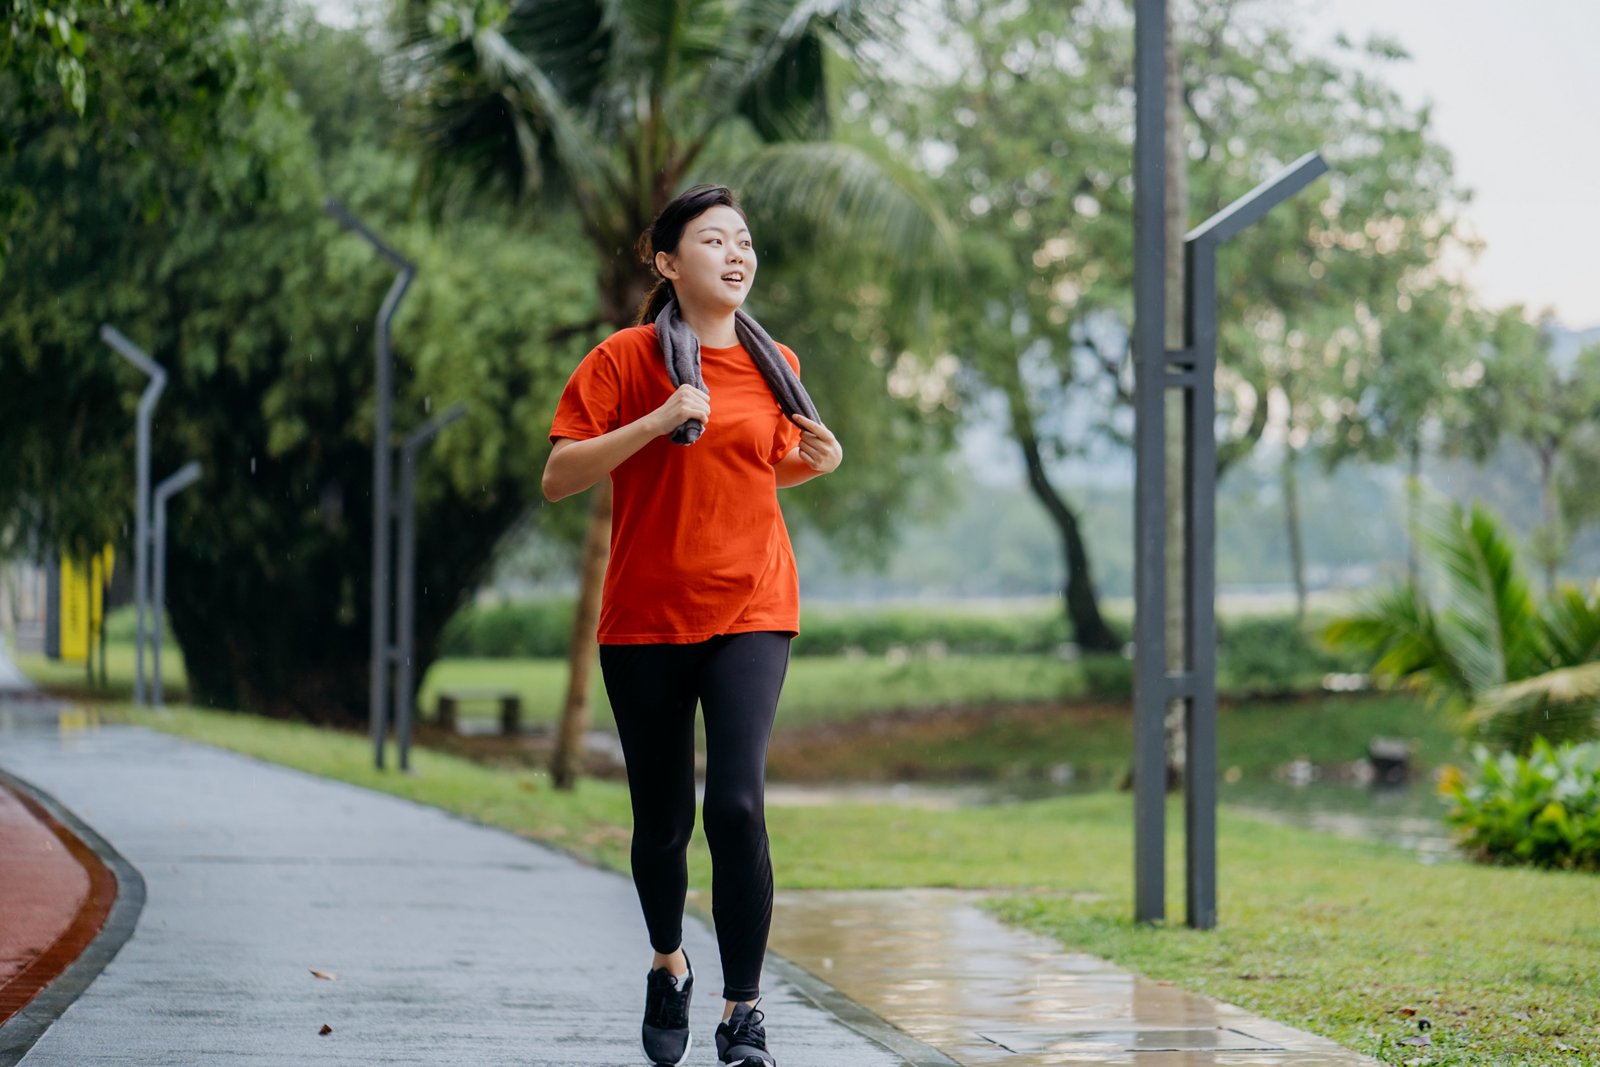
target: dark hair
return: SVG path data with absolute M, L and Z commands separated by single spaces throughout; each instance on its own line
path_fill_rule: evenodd
M 688 224 L 712 207 L 723 206 L 731 208 L 748 221 L 742 208 L 727 187 L 719 185 L 699 185 L 686 190 L 667 205 L 637 241 L 636 250 L 642 260 L 656 276 L 656 282 L 639 309 L 636 324 L 652 322 L 675 294 L 671 281 L 659 275 L 655 267 L 655 257 L 658 252 L 676 252 Z

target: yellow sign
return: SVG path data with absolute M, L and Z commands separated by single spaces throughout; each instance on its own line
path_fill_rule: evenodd
M 60 567 L 60 660 L 82 662 L 88 659 L 90 649 L 98 638 L 103 621 L 104 591 L 114 565 L 114 549 L 108 545 L 84 564 L 62 557 Z

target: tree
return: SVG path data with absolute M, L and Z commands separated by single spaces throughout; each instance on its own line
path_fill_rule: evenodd
M 1600 419 L 1600 346 L 1582 351 L 1570 369 L 1560 368 L 1552 358 L 1549 332 L 1528 320 L 1521 307 L 1510 308 L 1496 316 L 1492 325 L 1483 388 L 1490 398 L 1492 424 L 1504 435 L 1529 447 L 1537 465 L 1541 519 L 1533 534 L 1532 552 L 1543 568 L 1546 592 L 1553 593 L 1557 584 L 1557 572 L 1570 547 L 1572 531 L 1563 510 L 1562 477 L 1570 464 L 1569 455 Z
M 417 110 L 424 163 L 421 186 L 435 206 L 484 190 L 537 211 L 559 203 L 574 211 L 597 259 L 598 323 L 614 328 L 630 324 L 650 277 L 630 253 L 641 231 L 694 174 L 716 175 L 747 192 L 759 229 L 800 227 L 910 261 L 935 253 L 946 238 L 935 214 L 869 154 L 850 144 L 829 142 L 830 85 L 838 58 L 862 59 L 894 26 L 885 5 L 848 0 L 759 2 L 607 3 L 596 0 L 462 4 L 413 0 L 405 12 L 404 88 Z M 569 663 L 569 681 L 553 768 L 557 784 L 571 787 L 586 708 L 610 515 L 609 480 L 593 489 Z
M 1101 614 L 1079 509 L 1052 472 L 1063 458 L 1084 452 L 1093 439 L 1085 425 L 1092 404 L 1074 400 L 1076 394 L 1100 383 L 1084 348 L 1095 343 L 1096 314 L 1126 301 L 1128 235 L 1126 110 L 1107 108 L 1107 74 L 1126 61 L 1126 27 L 1078 19 L 1072 39 L 1060 35 L 1060 12 L 967 3 L 946 4 L 941 47 L 957 58 L 955 77 L 931 86 L 910 85 L 899 106 L 898 123 L 931 161 L 947 210 L 960 226 L 964 292 L 943 311 L 948 342 L 967 372 L 968 395 L 997 394 L 1025 466 L 1027 485 L 1058 531 L 1064 568 L 1063 606 L 1075 642 L 1089 650 L 1114 650 L 1123 644 Z
M 1481 384 L 1484 374 L 1484 316 L 1471 306 L 1466 291 L 1442 279 L 1417 290 L 1398 294 L 1393 307 L 1381 318 L 1359 308 L 1354 328 L 1346 331 L 1336 350 L 1335 373 L 1315 411 L 1324 462 L 1329 471 L 1352 457 L 1380 463 L 1403 460 L 1407 474 L 1407 577 L 1417 582 L 1420 571 L 1418 546 L 1424 457 L 1430 447 L 1448 454 L 1467 454 L 1482 459 L 1493 445 L 1492 415 L 1486 411 Z
M 403 217 L 414 168 L 373 138 L 388 109 L 378 82 L 376 58 L 359 37 L 307 23 L 300 25 L 287 80 L 315 110 L 309 116 L 289 104 L 272 39 L 260 39 L 250 60 L 264 95 L 249 108 L 232 96 L 210 101 L 221 136 L 197 167 L 172 146 L 167 211 L 146 216 L 143 164 L 120 156 L 110 123 L 59 116 L 51 132 L 2 164 L 5 180 L 43 195 L 33 229 L 18 236 L 15 270 L 0 306 L 0 415 L 6 418 L 3 513 L 44 545 L 75 536 L 96 545 L 126 529 L 131 508 L 131 410 L 141 382 L 94 335 L 107 320 L 143 346 L 172 373 L 156 422 L 154 465 L 157 476 L 194 457 L 206 468 L 201 484 L 173 501 L 168 604 L 195 694 L 206 703 L 351 725 L 366 722 L 371 508 L 364 506 L 371 462 L 371 317 L 391 279 L 366 245 L 321 215 L 321 199 L 333 192 L 420 262 L 419 277 L 396 322 L 397 426 L 403 430 L 456 399 L 469 403 L 469 417 L 433 444 L 419 477 L 418 678 L 434 656 L 439 630 L 479 580 L 498 541 L 533 506 L 549 411 L 594 314 L 593 292 L 580 281 L 593 265 L 579 236 L 558 224 L 532 229 L 486 209 L 437 234 Z M 167 92 L 164 70 L 137 67 L 182 45 L 146 39 L 117 78 L 132 102 Z M 173 21 L 165 31 L 204 34 L 207 27 Z
M 1445 336 L 1428 345 L 1420 329 L 1427 314 L 1440 323 L 1456 312 L 1435 266 L 1444 248 L 1467 243 L 1457 236 L 1456 215 L 1463 195 L 1454 185 L 1450 155 L 1433 137 L 1428 109 L 1411 110 L 1383 80 L 1383 69 L 1408 58 L 1397 44 L 1376 38 L 1359 47 L 1343 41 L 1335 57 L 1309 56 L 1297 50 L 1287 25 L 1237 18 L 1231 4 L 1198 12 L 1193 31 L 1196 57 L 1186 95 L 1197 131 L 1195 180 L 1204 218 L 1304 151 L 1317 147 L 1328 160 L 1332 171 L 1317 186 L 1279 206 L 1224 249 L 1219 259 L 1219 406 L 1225 426 L 1218 448 L 1219 473 L 1254 447 L 1271 425 L 1279 438 L 1286 530 L 1300 614 L 1306 597 L 1298 482 L 1300 456 L 1309 448 L 1323 448 L 1348 410 L 1347 397 L 1371 403 L 1370 379 L 1355 367 L 1406 356 L 1405 369 L 1389 376 L 1410 390 L 1431 375 L 1472 358 L 1463 346 L 1450 359 Z M 1424 402 L 1412 391 L 1391 409 Z

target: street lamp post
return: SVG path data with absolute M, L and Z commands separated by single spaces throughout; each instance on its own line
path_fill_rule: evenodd
M 166 385 L 167 374 L 163 368 L 112 326 L 103 323 L 99 332 L 101 339 L 125 359 L 148 375 L 150 380 L 140 398 L 137 417 L 136 464 L 135 598 L 136 602 L 136 668 L 134 704 L 145 704 L 145 671 L 146 611 L 149 600 L 149 552 L 150 440 L 154 409 Z
M 384 767 L 384 735 L 392 652 L 389 639 L 392 504 L 391 499 L 391 430 L 393 362 L 391 347 L 391 321 L 416 271 L 415 265 L 362 224 L 338 202 L 330 197 L 323 205 L 326 213 L 363 238 L 399 270 L 375 318 L 375 422 L 373 452 L 373 517 L 371 647 L 369 721 L 376 769 Z
M 416 537 L 415 473 L 418 455 L 423 447 L 445 427 L 461 418 L 465 413 L 465 404 L 457 403 L 411 432 L 401 447 L 401 478 L 399 519 L 396 674 L 394 695 L 397 751 L 400 771 L 408 771 L 412 729 L 415 719 L 414 669 Z
M 1135 688 L 1134 692 L 1135 920 L 1146 924 L 1165 920 L 1165 710 L 1173 700 L 1184 705 L 1185 741 L 1186 924 L 1206 930 L 1216 925 L 1216 725 L 1215 512 L 1216 253 L 1220 246 L 1329 169 L 1319 154 L 1311 151 L 1188 233 L 1184 239 L 1184 347 L 1165 348 L 1165 206 L 1166 0 L 1137 0 L 1135 64 L 1136 104 L 1134 238 L 1135 470 Z M 1179 390 L 1183 401 L 1183 667 L 1175 671 L 1167 669 L 1166 614 L 1166 399 L 1168 390 Z
M 153 503 L 154 519 L 153 542 L 154 582 L 153 599 L 153 619 L 152 704 L 157 707 L 164 706 L 163 694 L 162 651 L 164 640 L 165 595 L 166 521 L 167 502 L 173 495 L 197 481 L 201 475 L 201 465 L 196 461 L 191 461 L 155 486 Z

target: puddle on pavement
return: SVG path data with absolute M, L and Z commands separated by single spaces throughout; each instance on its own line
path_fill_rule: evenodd
M 961 890 L 780 891 L 775 908 L 772 948 L 927 1045 L 933 1046 L 962 1065 L 1004 1064 L 1013 1067 L 1085 1064 L 1185 1067 L 1247 1065 L 1269 1067 L 1355 1067 L 1373 1062 L 1325 1041 L 1164 984 L 1128 974 L 1095 957 L 1066 952 L 1041 937 L 1007 927 L 976 906 L 982 895 Z
M 63 740 L 100 729 L 103 721 L 100 709 L 91 705 L 70 703 L 29 693 L 17 693 L 0 696 L 0 735 L 27 730 L 32 734 L 42 729 L 56 732 Z

